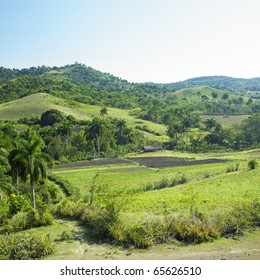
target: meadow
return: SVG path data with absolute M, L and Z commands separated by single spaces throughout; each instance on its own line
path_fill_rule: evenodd
M 101 164 L 90 166 L 84 166 L 84 161 L 79 167 L 64 165 L 54 169 L 53 173 L 64 179 L 79 189 L 82 203 L 90 200 L 91 190 L 93 191 L 91 199 L 93 205 L 102 205 L 107 212 L 113 204 L 113 211 L 109 214 L 114 215 L 115 210 L 117 215 L 116 220 L 121 222 L 110 228 L 120 243 L 131 245 L 135 248 L 146 248 L 156 244 L 166 243 L 173 239 L 182 242 L 195 244 L 216 239 L 231 234 L 241 234 L 250 228 L 258 225 L 259 221 L 260 175 L 258 170 L 250 170 L 247 163 L 253 158 L 259 160 L 259 150 L 249 152 L 218 154 L 219 162 L 205 163 L 208 159 L 212 160 L 212 154 L 205 154 L 197 155 L 199 164 L 151 168 L 139 163 L 140 155 L 127 158 L 123 164 L 121 160 L 117 163 Z M 174 155 L 167 152 L 151 153 L 149 158 L 161 166 L 157 159 L 162 159 L 162 155 L 171 159 Z M 194 155 L 178 153 L 174 159 L 182 159 L 188 162 L 195 160 Z M 81 204 L 77 202 L 73 207 Z M 89 223 L 88 219 L 84 222 Z

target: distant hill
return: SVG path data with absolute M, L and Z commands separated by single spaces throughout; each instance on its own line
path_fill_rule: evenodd
M 208 76 L 204 77 L 201 77 L 189 79 L 181 82 L 167 84 L 163 85 L 169 90 L 175 91 L 178 90 L 185 88 L 190 88 L 202 86 L 207 86 L 218 89 L 223 90 L 227 90 L 233 92 L 257 91 L 260 91 L 260 78 L 243 79 L 241 78 L 234 78 L 223 76 Z
M 233 113 L 245 113 L 247 114 L 258 111 L 260 96 L 260 78 L 248 79 L 240 79 L 221 76 L 203 77 L 191 79 L 181 82 L 168 84 L 146 83 L 130 83 L 123 79 L 114 76 L 108 73 L 104 73 L 82 64 L 76 63 L 75 64 L 67 65 L 60 67 L 52 67 L 44 66 L 25 69 L 8 69 L 0 66 L 0 103 L 4 103 L 37 93 L 47 93 L 59 98 L 77 101 L 85 104 L 124 109 L 128 109 L 141 108 L 142 111 L 139 116 L 157 122 L 161 122 L 159 116 L 161 116 L 173 106 L 179 105 L 185 98 L 189 100 L 189 104 L 192 108 L 192 101 L 197 104 L 197 109 L 203 111 L 198 93 L 209 97 L 207 103 L 214 103 L 221 100 L 220 104 L 209 107 L 204 101 L 204 105 L 208 107 L 204 112 Z M 229 95 L 229 107 L 226 101 L 225 105 L 221 99 L 225 93 Z M 249 108 L 246 103 L 250 97 L 253 105 Z M 218 99 L 212 98 L 212 92 L 218 93 Z M 188 103 L 180 105 L 187 107 Z M 238 106 L 240 101 L 242 106 Z
M 207 86 L 221 90 L 227 90 L 235 93 L 249 91 L 260 92 L 260 78 L 242 79 L 244 78 L 235 78 L 223 76 L 208 76 L 189 79 L 181 82 L 164 84 L 152 83 L 130 83 L 126 80 L 112 75 L 112 74 L 102 72 L 80 63 L 73 64 L 59 67 L 54 66 L 54 67 L 43 66 L 35 67 L 31 67 L 27 69 L 8 69 L 0 66 L 0 85 L 12 79 L 26 76 L 43 77 L 58 80 L 66 80 L 78 86 L 85 86 L 91 88 L 97 88 L 104 89 L 109 92 L 127 92 L 131 94 L 143 92 L 150 94 L 153 92 L 162 93 L 175 91 L 186 88 L 190 88 L 203 86 Z

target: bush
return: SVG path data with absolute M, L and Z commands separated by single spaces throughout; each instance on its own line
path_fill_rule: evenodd
M 55 244 L 50 238 L 50 236 L 44 236 L 34 235 L 26 233 L 27 234 L 12 234 L 0 235 L 0 260 L 26 260 L 39 259 L 50 254 L 54 252 Z
M 80 197 L 80 190 L 65 179 L 59 176 L 53 174 L 49 176 L 48 177 L 49 180 L 54 182 L 59 185 L 64 192 L 66 196 L 69 196 L 72 200 L 77 201 Z
M 128 247 L 133 246 L 136 248 L 143 249 L 147 248 L 153 245 L 153 235 L 149 226 L 149 224 L 137 224 L 129 228 L 117 227 L 116 227 L 113 232 L 115 237 L 122 243 L 126 246 Z
M 226 167 L 226 171 L 227 173 L 232 172 L 238 171 L 239 170 L 240 162 L 236 162 L 235 164 L 231 164 Z
M 19 195 L 11 194 L 8 199 L 10 215 L 12 216 L 21 211 L 25 211 L 31 207 L 31 204 L 28 199 L 23 196 L 24 195 Z
M 82 221 L 87 228 L 90 229 L 91 233 L 95 238 L 100 239 L 109 239 L 113 238 L 112 233 L 112 229 L 119 221 L 119 209 L 112 203 L 109 204 L 103 207 L 96 205 L 88 206 L 85 210 L 82 216 Z
M 248 166 L 250 170 L 253 170 L 257 168 L 258 166 L 258 164 L 256 160 L 251 160 L 250 162 L 249 160 Z
M 20 212 L 16 214 L 9 220 L 8 221 L 5 227 L 6 231 L 10 233 L 12 232 L 16 232 L 22 230 L 37 227 L 49 225 L 53 223 L 53 218 L 47 209 L 44 213 L 32 208 L 26 212 Z
M 29 228 L 28 225 L 28 215 L 24 212 L 20 212 L 16 214 L 9 220 L 8 221 L 5 227 L 8 233 L 15 232 Z
M 173 177 L 170 179 L 166 178 L 168 177 L 164 177 L 160 180 L 155 182 L 151 182 L 147 183 L 144 187 L 144 191 L 155 190 L 171 187 L 181 184 L 184 184 L 188 182 L 188 178 L 186 174 L 184 173 L 178 173 Z
M 79 202 L 75 202 L 71 200 L 67 199 L 63 199 L 62 201 L 53 208 L 53 214 L 55 214 L 65 218 L 75 219 L 79 219 L 82 215 L 83 214 L 86 207 L 87 207 L 86 204 Z
M 3 225 L 7 220 L 10 214 L 9 211 L 9 204 L 7 200 L 5 199 L 1 200 L 0 201 L 0 210 L 1 208 L 0 215 L 0 225 Z

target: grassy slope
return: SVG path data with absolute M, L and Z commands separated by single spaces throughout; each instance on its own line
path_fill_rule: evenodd
M 227 115 L 229 116 L 221 115 L 205 115 L 201 117 L 204 122 L 206 119 L 213 118 L 219 122 L 220 122 L 222 126 L 226 127 L 241 123 L 241 122 L 249 117 L 249 115 Z
M 39 93 L 32 95 L 13 101 L 2 104 L 0 104 L 0 119 L 17 120 L 20 118 L 36 116 L 40 116 L 44 112 L 50 109 L 57 109 L 67 115 L 72 115 L 79 119 L 89 119 L 95 116 L 99 116 L 101 107 L 92 105 L 84 104 L 74 101 L 62 99 L 55 97 L 45 93 Z M 162 135 L 165 134 L 166 128 L 164 125 L 156 124 L 152 122 L 143 120 L 130 115 L 131 111 L 114 108 L 108 108 L 108 116 L 112 117 L 121 118 L 125 120 L 130 127 L 134 127 L 138 124 L 147 125 L 150 130 L 161 133 Z M 156 136 L 150 133 L 144 132 L 145 136 L 151 139 L 157 140 L 161 140 L 161 136 Z
M 220 90 L 205 86 L 201 86 L 201 87 L 190 88 L 179 90 L 173 93 L 172 94 L 178 97 L 178 99 L 186 98 L 190 101 L 189 102 L 202 100 L 201 99 L 201 97 L 198 97 L 197 94 L 199 92 L 203 95 L 207 96 L 211 101 L 212 97 L 211 93 L 214 92 L 218 94 L 218 96 L 217 100 L 220 100 L 225 92 L 226 93 L 228 92 Z M 229 93 L 229 99 L 236 98 L 237 98 L 237 95 Z

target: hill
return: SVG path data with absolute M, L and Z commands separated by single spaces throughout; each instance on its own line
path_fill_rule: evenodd
M 131 93 L 143 91 L 143 92 L 150 93 L 155 91 L 163 93 L 171 91 L 175 91 L 186 88 L 190 88 L 203 86 L 207 86 L 221 90 L 227 90 L 235 93 L 240 92 L 242 93 L 251 91 L 256 92 L 260 92 L 260 78 L 253 78 L 249 79 L 228 77 L 226 76 L 212 76 L 198 77 L 174 83 L 163 84 L 155 83 L 130 83 L 126 80 L 112 75 L 112 74 L 102 72 L 80 63 L 73 64 L 59 67 L 51 67 L 45 66 L 31 67 L 27 69 L 8 69 L 0 66 L 0 84 L 6 83 L 8 80 L 25 76 L 44 77 L 59 80 L 66 80 L 71 82 L 76 85 L 81 86 L 100 88 L 104 89 L 109 92 L 131 92 Z
M 48 110 L 52 109 L 56 109 L 60 111 L 66 115 L 71 115 L 78 119 L 83 119 L 88 120 L 96 116 L 100 116 L 100 111 L 102 107 L 92 105 L 84 104 L 71 100 L 62 99 L 51 95 L 46 93 L 37 93 L 16 100 L 0 104 L 0 119 L 5 120 L 18 120 L 21 118 L 28 118 L 34 116 L 40 117 L 42 113 Z M 155 133 L 144 132 L 149 139 L 159 140 L 162 138 L 154 133 L 165 134 L 166 128 L 164 125 L 158 124 L 135 117 L 130 110 L 126 110 L 108 107 L 108 116 L 116 118 L 124 119 L 130 127 L 135 127 L 139 125 L 147 126 L 148 129 Z
M 259 92 L 260 90 L 260 78 L 242 79 L 244 78 L 235 78 L 224 76 L 204 76 L 206 77 L 202 77 L 194 78 L 179 82 L 175 83 L 172 83 L 164 85 L 168 90 L 176 91 L 185 88 L 190 88 L 203 86 L 207 86 L 215 88 L 221 90 L 226 90 L 230 91 L 234 93 L 241 92 L 246 92 L 250 91 L 255 92 Z
M 0 67 L 0 104 L 37 93 L 44 92 L 63 99 L 72 100 L 82 103 L 91 105 L 124 109 L 133 109 L 140 108 L 139 112 L 139 116 L 143 119 L 149 120 L 154 122 L 167 124 L 173 107 L 186 107 L 185 109 L 189 111 L 196 111 L 201 114 L 252 114 L 259 111 L 260 86 L 260 79 L 238 79 L 221 76 L 205 77 L 191 79 L 183 82 L 171 84 L 137 83 L 131 83 L 107 73 L 103 73 L 83 64 L 75 63 L 75 64 L 58 67 L 48 67 L 44 66 L 18 70 L 13 68 L 13 70 Z

